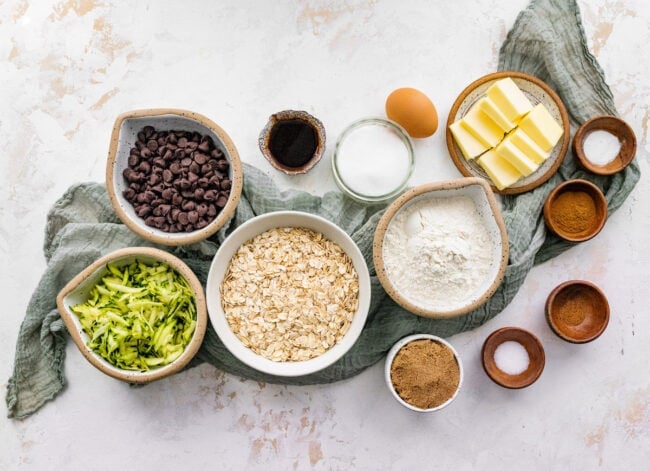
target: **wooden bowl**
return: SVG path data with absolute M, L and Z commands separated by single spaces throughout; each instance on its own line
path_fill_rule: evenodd
M 173 374 L 181 370 L 194 357 L 202 343 L 207 326 L 207 310 L 204 290 L 198 278 L 184 262 L 169 253 L 159 249 L 148 247 L 131 247 L 114 251 L 97 260 L 72 279 L 57 295 L 57 308 L 75 344 L 86 359 L 95 367 L 107 375 L 129 383 L 147 383 Z M 83 329 L 78 317 L 70 308 L 87 301 L 92 288 L 107 272 L 107 264 L 112 263 L 119 267 L 132 263 L 136 258 L 146 263 L 164 262 L 185 278 L 193 291 L 196 308 L 196 326 L 191 339 L 180 356 L 168 365 L 142 372 L 121 369 L 111 364 L 87 346 L 88 336 Z
M 604 175 L 612 175 L 622 170 L 630 164 L 636 155 L 637 143 L 635 134 L 631 127 L 624 121 L 618 117 L 605 115 L 607 116 L 597 116 L 583 123 L 574 135 L 572 146 L 574 154 L 582 167 L 595 174 Z M 585 139 L 595 130 L 600 130 L 608 132 L 618 138 L 621 146 L 618 155 L 611 161 L 602 165 L 597 164 L 589 160 L 584 150 Z
M 380 220 L 375 231 L 373 243 L 373 259 L 377 275 L 383 287 L 392 299 L 405 309 L 417 315 L 430 318 L 450 318 L 465 314 L 481 306 L 492 296 L 499 286 L 503 278 L 508 261 L 509 247 L 507 233 L 498 203 L 487 182 L 480 178 L 464 178 L 435 183 L 423 184 L 407 191 L 390 204 Z M 391 274 L 385 265 L 383 251 L 386 232 L 394 217 L 404 208 L 423 199 L 441 199 L 465 195 L 471 198 L 490 236 L 492 260 L 489 273 L 474 293 L 468 293 L 466 298 L 452 308 L 426 305 L 406 297 L 391 280 Z M 405 264 L 411 263 L 409 259 L 403 259 Z
M 276 113 L 270 116 L 268 121 L 259 136 L 258 141 L 259 148 L 263 155 L 275 169 L 280 171 L 288 175 L 298 175 L 307 173 L 312 168 L 320 161 L 325 149 L 326 141 L 326 135 L 324 127 L 321 121 L 305 111 L 297 110 L 285 110 Z M 269 141 L 272 129 L 277 122 L 292 119 L 299 119 L 308 124 L 315 130 L 316 134 L 317 146 L 312 157 L 304 164 L 298 167 L 291 167 L 283 164 L 277 160 L 270 150 L 269 145 Z
M 543 347 L 538 338 L 530 332 L 520 328 L 514 327 L 505 327 L 495 331 L 487 337 L 482 348 L 482 361 L 483 367 L 487 375 L 496 383 L 504 387 L 511 389 L 519 389 L 524 388 L 534 383 L 540 377 L 545 365 L 545 355 Z M 494 358 L 494 354 L 498 346 L 507 341 L 514 341 L 520 343 L 527 351 L 529 358 L 529 364 L 527 369 L 521 373 L 516 375 L 507 374 L 498 368 Z
M 127 227 L 144 239 L 159 244 L 171 246 L 187 245 L 201 241 L 213 235 L 230 220 L 239 202 L 243 184 L 242 168 L 238 152 L 228 134 L 215 123 L 204 116 L 190 111 L 175 109 L 148 109 L 127 112 L 117 117 L 112 133 L 106 169 L 106 185 L 110 200 L 118 216 Z M 130 150 L 135 144 L 138 132 L 146 125 L 152 126 L 158 130 L 174 130 L 198 132 L 203 135 L 209 135 L 228 161 L 230 165 L 228 170 L 231 183 L 230 193 L 226 204 L 207 226 L 190 232 L 168 232 L 146 225 L 144 219 L 137 215 L 132 204 L 123 195 L 123 191 L 129 186 L 121 173 L 128 165 Z
M 550 327 L 559 337 L 569 342 L 579 344 L 593 341 L 601 335 L 608 325 L 610 314 L 610 309 L 608 301 L 602 290 L 591 282 L 582 280 L 571 280 L 558 285 L 548 296 L 545 308 L 546 317 Z
M 570 142 L 570 124 L 567 110 L 558 94 L 547 84 L 535 76 L 515 71 L 504 71 L 489 74 L 479 78 L 466 87 L 457 98 L 449 112 L 446 130 L 446 143 L 451 158 L 454 164 L 463 175 L 480 177 L 491 183 L 490 178 L 478 163 L 476 159 L 468 160 L 463 156 L 449 128 L 451 124 L 465 115 L 478 100 L 484 97 L 487 89 L 495 82 L 504 78 L 512 78 L 533 105 L 543 103 L 550 113 L 563 129 L 563 134 L 560 140 L 555 146 L 546 160 L 535 172 L 521 179 L 512 186 L 499 190 L 496 186 L 491 185 L 493 191 L 501 194 L 518 194 L 529 191 L 543 184 L 555 173 L 562 163 L 568 150 Z
M 580 179 L 574 179 L 565 181 L 554 188 L 546 198 L 543 210 L 544 218 L 547 227 L 554 233 L 563 239 L 572 242 L 582 242 L 591 239 L 601 231 L 605 224 L 608 212 L 607 203 L 604 195 L 600 189 L 594 184 L 586 180 Z M 588 221 L 585 221 L 582 227 L 575 231 L 568 230 L 567 225 L 558 218 L 558 210 L 556 204 L 560 196 L 568 192 L 581 192 L 587 194 L 593 203 L 595 210 L 595 216 Z

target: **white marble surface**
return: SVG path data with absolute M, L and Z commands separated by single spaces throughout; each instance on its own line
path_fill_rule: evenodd
M 0 420 L 0 469 L 204 469 L 532 469 L 647 469 L 650 452 L 650 328 L 648 279 L 650 226 L 648 163 L 650 4 L 645 0 L 580 1 L 589 45 L 605 71 L 619 110 L 636 131 L 640 147 L 641 182 L 599 236 L 534 269 L 511 305 L 486 325 L 450 339 L 465 360 L 466 382 L 457 402 L 435 415 L 421 416 L 399 407 L 384 386 L 381 363 L 352 379 L 328 386 L 300 387 L 266 385 L 226 375 L 207 365 L 137 390 L 97 373 L 69 342 L 65 372 L 68 384 L 63 394 L 26 421 Z M 0 0 L 0 132 L 4 142 L 0 183 L 1 290 L 5 304 L 0 317 L 0 382 L 4 387 L 11 372 L 15 341 L 27 302 L 45 266 L 41 248 L 46 211 L 72 182 L 102 181 L 111 125 L 118 114 L 129 109 L 170 106 L 194 110 L 215 120 L 231 135 L 245 161 L 258 165 L 284 185 L 319 193 L 334 187 L 329 165 L 336 136 L 349 122 L 366 115 L 381 115 L 386 94 L 400 86 L 414 86 L 426 92 L 436 104 L 443 123 L 455 96 L 473 79 L 495 70 L 499 45 L 527 0 L 399 1 L 165 1 L 113 2 L 96 0 L 41 1 Z M 305 109 L 323 120 L 331 141 L 323 162 L 306 177 L 281 177 L 262 158 L 255 141 L 269 114 L 287 108 Z M 589 345 L 573 346 L 556 338 L 543 320 L 545 297 L 557 283 L 568 278 L 586 278 L 600 285 L 610 298 L 613 319 L 602 337 Z M 519 325 L 536 333 L 546 347 L 547 367 L 538 382 L 521 392 L 502 389 L 485 377 L 479 362 L 480 346 L 490 332 L 505 325 Z M 439 131 L 433 138 L 416 141 L 417 165 L 414 183 L 458 177 Z

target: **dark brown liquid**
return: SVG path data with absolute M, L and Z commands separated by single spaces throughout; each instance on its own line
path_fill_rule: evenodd
M 309 161 L 313 156 L 318 144 L 317 134 L 315 129 L 307 122 L 300 119 L 287 119 L 276 122 L 272 127 L 269 138 L 269 149 L 274 158 L 281 164 L 288 167 L 300 167 Z

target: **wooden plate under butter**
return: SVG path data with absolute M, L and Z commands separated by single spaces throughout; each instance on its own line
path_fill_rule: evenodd
M 489 74 L 478 79 L 465 88 L 453 104 L 447 121 L 446 138 L 447 146 L 453 162 L 463 175 L 469 177 L 480 177 L 490 183 L 493 191 L 502 194 L 518 194 L 529 191 L 543 184 L 555 173 L 561 164 L 567 152 L 570 142 L 570 128 L 568 114 L 564 105 L 558 95 L 543 81 L 533 76 L 519 72 L 509 71 Z M 449 129 L 450 125 L 459 119 L 463 118 L 474 104 L 486 95 L 486 90 L 496 81 L 508 77 L 512 79 L 534 106 L 539 103 L 543 103 L 555 120 L 562 125 L 564 131 L 560 141 L 556 144 L 548 158 L 542 163 L 538 169 L 528 176 L 522 178 L 510 187 L 499 190 L 492 183 L 488 176 L 475 159 L 467 160 L 456 143 Z

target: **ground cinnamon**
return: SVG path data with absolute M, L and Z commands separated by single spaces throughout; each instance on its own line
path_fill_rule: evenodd
M 460 380 L 460 368 L 453 352 L 445 345 L 430 339 L 422 339 L 410 342 L 398 351 L 391 365 L 391 379 L 397 393 L 405 402 L 422 409 L 427 409 L 436 407 L 444 403 L 452 397 L 458 388 Z
M 564 302 L 558 303 L 557 314 L 557 319 L 564 324 L 571 326 L 576 326 L 582 323 L 594 308 L 593 305 L 593 301 L 589 294 L 583 290 L 572 290 L 564 296 Z
M 597 214 L 595 204 L 592 198 L 586 192 L 578 191 L 567 191 L 560 194 L 551 204 L 551 218 L 556 225 L 564 232 L 571 234 L 579 234 L 587 231 L 592 228 L 595 223 Z

